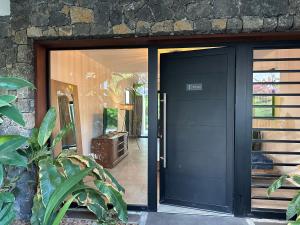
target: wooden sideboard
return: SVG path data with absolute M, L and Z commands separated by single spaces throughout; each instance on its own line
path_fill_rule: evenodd
M 128 133 L 126 132 L 116 132 L 118 133 L 108 134 L 110 135 L 105 135 L 95 138 L 92 139 L 91 148 L 91 152 L 92 152 L 94 156 L 96 161 L 105 168 L 111 168 L 115 167 L 118 163 L 128 155 Z

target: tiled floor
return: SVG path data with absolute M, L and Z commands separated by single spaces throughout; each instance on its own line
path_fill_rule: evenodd
M 147 205 L 147 170 L 148 148 L 148 138 L 138 138 L 140 139 L 133 138 L 129 138 L 129 152 L 128 156 L 121 161 L 117 166 L 110 170 L 111 172 L 120 183 L 122 185 L 123 185 L 126 191 L 125 195 L 125 199 L 128 204 Z

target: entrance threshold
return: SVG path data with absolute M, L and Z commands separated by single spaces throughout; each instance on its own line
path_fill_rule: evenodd
M 188 207 L 178 206 L 163 204 L 159 204 L 158 207 L 157 212 L 163 213 L 178 214 L 194 215 L 209 216 L 228 217 L 233 217 L 233 214 L 220 212 L 213 211 L 200 209 L 192 208 Z

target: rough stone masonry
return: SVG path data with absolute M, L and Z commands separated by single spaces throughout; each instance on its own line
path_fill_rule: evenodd
M 0 75 L 21 76 L 34 81 L 33 53 L 33 40 L 38 39 L 60 39 L 95 38 L 104 37 L 109 38 L 127 36 L 138 37 L 136 36 L 183 35 L 221 33 L 264 32 L 291 32 L 300 30 L 300 0 L 11 0 L 11 16 L 0 17 Z M 26 127 L 22 128 L 12 122 L 6 121 L 0 128 L 0 134 L 9 133 L 9 134 L 20 133 L 27 136 L 35 125 L 34 118 L 34 95 L 32 91 L 22 90 L 17 92 L 18 98 L 17 105 L 21 110 L 27 122 Z

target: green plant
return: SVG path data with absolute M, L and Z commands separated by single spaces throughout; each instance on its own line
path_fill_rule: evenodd
M 290 222 L 287 224 L 292 225 L 300 225 L 300 191 L 299 191 L 288 205 L 288 207 L 286 213 L 286 219 Z M 293 183 L 297 186 L 299 186 L 300 184 L 300 175 L 286 175 L 282 176 L 273 182 L 268 189 L 267 193 L 269 197 L 273 192 L 274 192 L 280 188 L 288 181 L 292 182 Z M 296 218 L 295 221 L 289 221 L 295 217 Z
M 80 206 L 85 206 L 101 220 L 108 215 L 110 204 L 116 213 L 119 220 L 127 222 L 127 206 L 123 199 L 124 190 L 111 174 L 101 166 L 95 162 L 93 158 L 86 156 L 79 155 L 73 152 L 68 151 L 64 151 L 56 157 L 53 157 L 51 153 L 55 146 L 67 132 L 69 128 L 65 128 L 56 136 L 48 147 L 49 140 L 56 122 L 56 110 L 52 107 L 47 113 L 39 129 L 36 129 L 30 141 L 32 156 L 31 161 L 38 165 L 39 175 L 38 189 L 34 201 L 32 212 L 31 225 L 48 225 L 59 224 L 72 202 L 76 202 Z
M 15 135 L 5 135 L 0 137 L 0 224 L 6 225 L 11 224 L 15 217 L 15 213 L 13 207 L 15 198 L 12 192 L 15 186 L 16 178 L 9 179 L 6 175 L 6 171 L 8 166 L 27 167 L 27 161 L 26 157 L 22 156 L 18 151 L 26 142 L 27 138 L 21 136 Z M 12 120 L 22 126 L 24 126 L 25 122 L 20 111 L 13 104 L 17 98 L 15 95 L 3 94 L 0 97 L 0 124 L 2 124 L 5 117 Z M 32 84 L 24 79 L 12 77 L 0 77 L 0 88 L 2 92 L 14 91 L 24 87 L 33 88 Z

